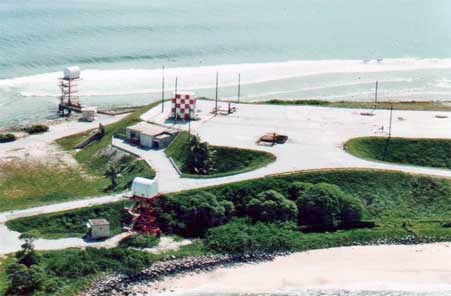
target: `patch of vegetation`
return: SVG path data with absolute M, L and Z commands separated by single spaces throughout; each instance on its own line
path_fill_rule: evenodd
M 129 247 L 142 249 L 147 248 L 151 248 L 156 246 L 159 244 L 160 238 L 155 236 L 156 235 L 140 234 L 134 234 L 132 235 L 127 237 L 120 241 L 119 244 L 120 247 Z
M 158 204 L 156 208 L 159 219 L 159 223 L 163 231 L 192 237 L 199 236 L 203 236 L 210 227 L 221 225 L 227 222 L 233 210 L 233 205 L 230 201 L 223 200 L 219 202 L 213 194 L 206 192 L 199 191 L 193 194 L 185 196 L 181 199 L 177 196 L 169 196 L 165 198 L 158 199 Z
M 87 196 L 94 196 L 99 194 L 106 187 L 108 183 L 106 179 L 94 176 L 86 176 L 80 169 L 63 165 L 45 164 L 38 162 L 14 160 L 14 161 L 0 162 L 0 212 L 10 210 L 42 205 L 70 200 Z
M 37 259 L 35 263 L 28 265 L 22 264 L 19 256 L 8 256 L 6 268 L 0 271 L 0 279 L 6 279 L 7 289 L 4 290 L 6 295 L 77 295 L 83 289 L 89 286 L 96 277 L 108 272 L 116 272 L 133 273 L 139 271 L 155 262 L 170 257 L 175 258 L 205 254 L 202 244 L 194 243 L 187 246 L 183 246 L 177 251 L 173 251 L 160 254 L 154 254 L 144 251 L 125 248 L 115 248 L 107 249 L 101 248 L 71 249 L 54 251 L 32 252 Z
M 316 230 L 333 230 L 337 229 L 341 226 L 353 225 L 361 220 L 362 211 L 363 207 L 360 199 L 354 197 L 346 194 L 337 186 L 325 183 L 320 183 L 312 186 L 300 194 L 297 201 L 297 205 L 299 210 L 299 221 L 300 225 L 304 225 Z
M 269 153 L 261 151 L 228 147 L 216 146 L 212 146 L 200 141 L 199 137 L 193 136 L 186 132 L 181 132 L 165 150 L 166 155 L 174 160 L 175 163 L 183 174 L 182 176 L 194 178 L 206 177 L 211 178 L 232 175 L 254 170 L 258 168 L 263 167 L 276 160 L 275 156 Z
M 432 111 L 451 111 L 451 107 L 450 102 L 443 101 L 439 102 L 435 101 L 410 101 L 388 102 L 377 102 L 375 107 L 374 102 L 352 101 L 330 101 L 313 99 L 311 100 L 292 100 L 275 99 L 271 100 L 256 102 L 256 104 L 288 105 L 317 106 L 343 108 L 374 109 L 372 108 L 388 110 L 393 106 L 393 110 L 409 110 Z
M 121 224 L 123 208 L 131 204 L 128 200 L 114 203 L 83 208 L 61 212 L 28 217 L 11 220 L 6 223 L 9 228 L 29 236 L 53 239 L 71 237 L 82 237 L 87 234 L 87 230 L 86 224 L 89 219 L 104 218 L 110 222 L 110 230 L 112 235 L 119 234 L 122 230 Z
M 277 190 L 276 201 L 268 201 L 283 205 L 288 201 L 294 201 L 299 205 L 299 196 L 303 196 L 315 184 L 326 183 L 338 186 L 340 191 L 348 198 L 359 200 L 363 207 L 359 215 L 361 220 L 369 223 L 347 227 L 340 226 L 332 233 L 341 233 L 340 237 L 357 233 L 369 240 L 374 236 L 391 238 L 391 232 L 406 235 L 405 223 L 413 225 L 409 228 L 418 235 L 436 238 L 450 237 L 451 229 L 442 226 L 449 221 L 451 210 L 451 180 L 406 174 L 399 172 L 375 170 L 354 170 L 335 170 L 311 171 L 274 176 L 169 194 L 158 200 L 156 207 L 159 223 L 164 232 L 193 237 L 204 237 L 212 228 L 226 224 L 233 218 L 244 218 L 255 224 L 261 222 L 260 212 L 249 211 L 249 205 L 256 204 L 252 200 L 270 190 Z M 267 214 L 263 215 L 265 223 L 276 224 L 281 223 L 298 224 L 298 219 L 289 215 L 282 221 L 263 204 L 262 209 L 268 209 Z M 69 232 L 67 226 L 55 222 L 55 228 L 50 229 L 32 224 L 30 228 L 23 228 L 18 231 L 28 231 L 35 229 L 45 236 L 52 232 L 62 233 Z M 343 212 L 340 206 L 340 213 L 334 225 L 342 224 Z M 123 208 L 115 203 L 100 206 L 106 210 L 110 207 Z M 375 224 L 376 228 L 347 230 L 353 227 L 371 226 Z M 31 219 L 20 223 L 25 226 L 32 223 Z M 47 219 L 42 221 L 42 225 L 53 219 L 46 215 Z M 27 218 L 21 218 L 7 223 L 12 223 Z M 77 220 L 86 222 L 86 217 Z M 281 205 L 281 209 L 292 208 Z M 280 193 L 285 199 L 277 198 Z M 197 221 L 199 212 L 202 219 Z M 355 238 L 348 236 L 349 242 Z M 40 216 L 32 218 L 39 221 Z M 88 208 L 87 211 L 95 211 Z
M 222 253 L 246 253 L 258 251 L 264 251 L 271 252 L 276 250 L 281 251 L 291 251 L 296 252 L 317 249 L 357 245 L 386 244 L 409 244 L 448 241 L 451 239 L 451 231 L 440 231 L 436 223 L 430 222 L 419 222 L 412 224 L 409 231 L 402 227 L 401 224 L 391 223 L 386 224 L 370 229 L 366 228 L 346 230 L 340 230 L 332 232 L 299 232 L 294 223 L 267 223 L 259 222 L 255 223 L 243 218 L 238 219 L 234 218 L 229 223 L 209 230 L 205 240 L 205 247 L 210 250 Z
M 16 140 L 16 136 L 14 134 L 8 133 L 6 134 L 0 134 L 0 143 L 3 143 L 12 142 Z
M 49 128 L 47 125 L 40 124 L 36 124 L 38 125 L 33 125 L 29 127 L 25 127 L 24 130 L 26 132 L 29 134 L 36 134 L 46 132 L 50 129 Z
M 389 162 L 421 166 L 433 167 L 451 169 L 451 139 L 431 139 L 395 138 L 391 138 L 386 151 L 387 139 L 380 137 L 363 137 L 349 140 L 345 145 L 346 151 L 358 157 L 373 160 L 385 161 Z

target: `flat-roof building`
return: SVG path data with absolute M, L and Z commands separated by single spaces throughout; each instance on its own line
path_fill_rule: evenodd
M 171 142 L 174 137 L 178 132 L 177 130 L 163 126 L 152 124 L 146 122 L 142 122 L 126 128 L 126 133 L 128 141 L 132 143 L 143 147 L 159 149 L 164 148 Z

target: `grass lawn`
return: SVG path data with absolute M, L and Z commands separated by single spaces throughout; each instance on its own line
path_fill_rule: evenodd
M 259 104 L 289 105 L 321 106 L 326 107 L 349 108 L 370 109 L 374 108 L 374 102 L 345 101 L 340 101 L 336 102 L 321 100 L 292 100 L 274 99 L 272 100 L 256 102 Z M 405 102 L 378 102 L 376 105 L 376 109 L 390 109 L 392 105 L 394 110 L 407 110 L 430 111 L 451 111 L 451 107 L 450 102 L 420 101 L 407 101 Z
M 0 212 L 4 211 L 31 207 L 81 198 L 108 194 L 111 190 L 106 190 L 110 184 L 110 180 L 104 177 L 104 173 L 110 163 L 113 156 L 103 153 L 111 143 L 112 134 L 123 133 L 126 127 L 139 121 L 142 114 L 158 103 L 153 103 L 127 116 L 121 120 L 105 127 L 106 133 L 103 139 L 90 145 L 79 151 L 75 152 L 74 147 L 89 135 L 90 131 L 70 136 L 57 140 L 58 144 L 68 151 L 74 151 L 74 156 L 80 165 L 76 168 L 45 164 L 29 161 L 17 161 L 6 163 L 0 163 Z M 131 181 L 137 176 L 153 178 L 155 173 L 144 160 L 136 159 L 133 155 L 121 158 L 119 163 L 125 167 L 118 181 L 118 186 L 112 191 L 119 192 L 128 188 Z
M 376 160 L 404 164 L 451 169 L 451 139 L 427 139 L 391 138 L 388 147 L 385 159 L 383 158 L 386 144 L 386 138 L 378 137 L 364 137 L 352 139 L 345 143 L 345 150 L 354 155 L 363 158 L 371 160 Z
M 213 172 L 207 175 L 193 174 L 189 172 L 186 166 L 187 159 L 189 156 L 189 150 L 190 134 L 187 132 L 181 132 L 166 149 L 165 152 L 168 157 L 172 158 L 182 173 L 182 177 L 197 178 L 208 178 L 219 177 L 238 174 L 254 170 L 263 167 L 276 160 L 276 157 L 270 153 L 255 150 L 218 146 L 209 146 L 214 152 L 214 161 Z

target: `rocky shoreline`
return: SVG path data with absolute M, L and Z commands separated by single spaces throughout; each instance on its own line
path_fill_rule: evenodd
M 217 268 L 224 267 L 228 267 L 239 264 L 246 263 L 257 263 L 265 261 L 271 261 L 277 256 L 281 256 L 289 254 L 288 252 L 281 252 L 272 254 L 264 253 L 260 253 L 236 255 L 208 255 L 196 257 L 190 257 L 178 259 L 171 258 L 167 260 L 154 263 L 150 267 L 135 274 L 128 275 L 124 274 L 110 274 L 104 277 L 98 279 L 91 285 L 92 286 L 79 294 L 83 296 L 112 295 L 143 295 L 147 293 L 149 288 L 152 288 L 152 284 L 162 280 L 165 277 L 186 274 L 192 272 L 200 272 L 211 271 Z M 133 288 L 136 285 L 141 285 L 146 283 L 146 291 L 139 291 Z

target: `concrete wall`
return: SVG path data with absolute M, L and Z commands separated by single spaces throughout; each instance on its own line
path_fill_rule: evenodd
M 98 238 L 102 238 L 109 237 L 110 235 L 110 226 L 108 225 L 92 225 L 91 228 L 91 237 L 95 239 Z
M 144 147 L 152 148 L 153 144 L 153 141 L 154 137 L 142 134 L 140 134 L 140 145 Z

